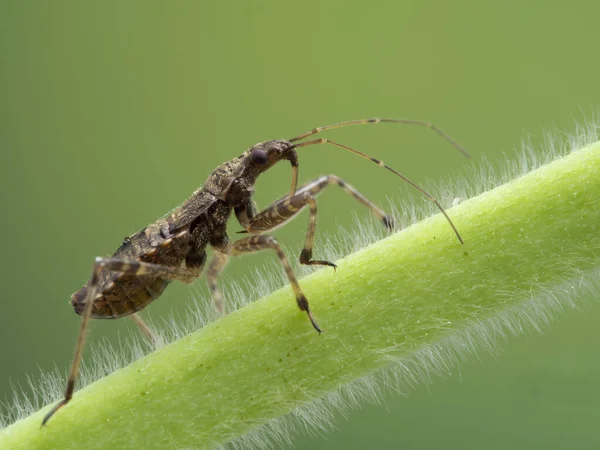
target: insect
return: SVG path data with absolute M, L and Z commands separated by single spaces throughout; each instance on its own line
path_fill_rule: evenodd
M 344 122 L 315 128 L 288 140 L 274 140 L 258 143 L 239 156 L 217 167 L 203 186 L 198 189 L 181 205 L 159 220 L 125 239 L 112 257 L 96 258 L 90 280 L 71 297 L 71 304 L 82 319 L 75 352 L 64 397 L 43 419 L 42 426 L 61 408 L 72 399 L 79 370 L 89 319 L 114 319 L 131 316 L 144 333 L 151 338 L 150 330 L 136 313 L 160 296 L 172 280 L 190 283 L 199 277 L 207 261 L 206 248 L 210 245 L 215 251 L 206 273 L 213 300 L 218 310 L 224 312 L 223 299 L 217 281 L 229 257 L 269 249 L 275 252 L 285 271 L 294 293 L 299 308 L 306 313 L 315 330 L 321 332 L 285 254 L 275 238 L 264 233 L 282 225 L 308 206 L 310 211 L 308 229 L 299 259 L 301 264 L 337 267 L 332 262 L 312 258 L 313 244 L 316 225 L 317 206 L 315 198 L 325 187 L 335 184 L 368 208 L 391 231 L 395 226 L 393 219 L 346 182 L 334 175 L 322 176 L 298 188 L 298 149 L 311 145 L 328 144 L 351 152 L 368 159 L 398 176 L 434 203 L 446 218 L 462 245 L 463 240 L 446 212 L 435 198 L 409 179 L 381 161 L 346 145 L 325 138 L 305 139 L 327 130 L 353 125 L 387 123 L 405 124 L 426 127 L 439 135 L 467 157 L 468 153 L 460 144 L 432 123 L 406 119 L 380 119 L 376 118 Z M 256 178 L 280 161 L 289 161 L 292 169 L 292 181 L 290 193 L 259 212 L 252 200 Z M 226 232 L 226 226 L 232 211 L 248 236 L 231 243 Z

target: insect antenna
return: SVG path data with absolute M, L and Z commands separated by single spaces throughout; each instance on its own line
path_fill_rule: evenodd
M 463 240 L 454 224 L 444 209 L 435 197 L 407 177 L 389 166 L 382 161 L 366 154 L 353 148 L 340 143 L 323 138 L 320 138 L 303 142 L 294 145 L 293 148 L 298 148 L 312 145 L 323 144 L 329 144 L 356 154 L 364 158 L 368 159 L 396 175 L 409 184 L 434 203 L 436 206 L 445 217 L 449 223 L 461 244 L 465 244 Z M 358 121 L 353 121 L 324 127 L 316 128 L 289 141 L 298 140 L 315 134 L 328 129 L 349 125 L 368 123 L 376 123 L 378 122 Z M 460 150 L 463 148 L 457 143 L 455 147 Z M 449 142 L 454 143 L 455 141 L 448 137 Z M 381 121 L 384 119 L 368 119 L 372 121 L 377 120 Z M 448 136 L 440 130 L 444 134 L 437 133 L 444 137 Z M 469 156 L 465 149 L 464 153 Z
M 349 121 L 318 127 L 288 140 L 289 142 L 293 142 L 301 140 L 318 133 L 329 130 L 348 126 L 368 124 L 391 123 L 399 124 L 414 125 L 428 128 L 433 131 L 448 142 L 467 158 L 471 157 L 468 151 L 454 139 L 443 130 L 431 122 L 408 119 L 369 118 L 371 119 L 362 119 Z

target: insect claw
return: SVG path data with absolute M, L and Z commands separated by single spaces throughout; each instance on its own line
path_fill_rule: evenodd
M 306 310 L 307 314 L 311 323 L 314 328 L 319 334 L 323 331 L 319 326 L 313 316 L 310 310 Z
M 384 225 L 390 233 L 396 229 L 396 223 L 394 219 L 390 216 L 383 216 L 382 219 L 381 219 Z
M 337 265 L 331 262 L 323 260 L 318 260 L 320 261 L 309 261 L 308 265 L 309 264 L 314 265 L 322 265 L 331 267 L 334 269 L 334 273 L 336 272 L 337 266 Z
M 61 401 L 56 405 L 47 413 L 42 422 L 40 428 L 45 426 L 46 424 L 53 415 L 61 408 L 69 402 L 65 399 Z
M 242 231 L 238 231 L 235 233 L 240 234 L 247 234 L 248 232 L 248 230 L 240 230 Z

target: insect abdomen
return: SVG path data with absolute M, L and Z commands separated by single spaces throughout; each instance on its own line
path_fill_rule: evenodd
M 98 291 L 92 306 L 91 317 L 99 319 L 114 319 L 130 315 L 144 308 L 163 293 L 170 281 L 151 275 L 138 275 L 130 273 L 118 273 L 104 268 L 100 271 L 99 278 Z M 189 240 L 189 234 L 183 234 L 176 238 L 171 239 L 169 244 L 152 247 L 143 230 L 129 238 L 115 253 L 112 257 L 128 261 L 140 261 L 148 263 L 167 265 L 177 267 L 181 265 L 190 251 Z M 71 303 L 76 313 L 82 315 L 89 286 L 89 282 L 72 295 Z
M 91 317 L 98 319 L 114 319 L 126 316 L 134 313 L 144 308 L 152 301 L 160 296 L 166 288 L 170 281 L 158 278 L 145 279 L 129 275 L 116 277 L 114 281 L 110 282 L 93 301 Z M 88 286 L 84 285 L 79 291 L 73 293 L 71 303 L 76 313 L 80 315 L 83 313 Z

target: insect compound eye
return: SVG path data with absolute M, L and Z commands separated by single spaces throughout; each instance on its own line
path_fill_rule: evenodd
M 253 162 L 259 165 L 263 165 L 267 164 L 268 160 L 268 156 L 266 152 L 262 150 L 258 149 L 253 149 L 251 152 L 251 156 L 252 162 Z

